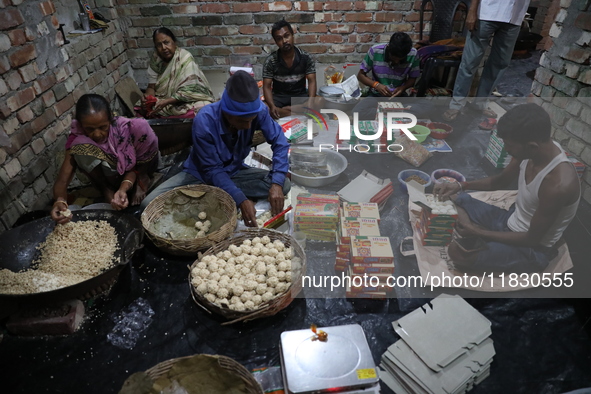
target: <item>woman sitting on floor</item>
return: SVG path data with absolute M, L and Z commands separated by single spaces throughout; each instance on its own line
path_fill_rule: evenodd
M 210 85 L 191 54 L 186 50 L 177 46 L 177 40 L 173 33 L 167 28 L 162 27 L 156 30 L 153 35 L 155 50 L 148 68 L 149 85 L 142 100 L 142 105 L 146 113 L 142 114 L 149 118 L 160 117 L 172 117 L 193 118 L 202 107 L 215 101 Z
M 66 143 L 66 151 L 63 163 L 58 174 L 53 190 L 55 202 L 51 211 L 52 219 L 61 224 L 68 222 L 70 218 L 59 213 L 67 209 L 67 188 L 73 177 L 77 168 L 87 175 L 95 187 L 102 191 L 106 201 L 116 210 L 125 209 L 130 205 L 138 205 L 144 198 L 151 181 L 150 177 L 157 168 L 158 160 L 158 139 L 145 119 L 137 118 L 131 119 L 120 117 L 113 117 L 107 101 L 104 97 L 94 94 L 85 94 L 77 101 L 75 112 L 76 119 L 72 121 L 71 131 Z

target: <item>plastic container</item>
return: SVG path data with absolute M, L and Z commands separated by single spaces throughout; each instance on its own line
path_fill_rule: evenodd
M 444 139 L 450 135 L 453 131 L 453 127 L 445 123 L 437 122 L 432 122 L 427 125 L 427 126 L 431 131 L 430 135 L 432 138 L 439 139 Z
M 419 125 L 415 126 L 409 129 L 416 138 L 418 143 L 422 143 L 431 132 L 431 131 L 428 127 Z
M 439 169 L 434 171 L 433 171 L 431 175 L 431 181 L 435 184 L 443 183 L 439 179 L 443 177 L 449 177 L 454 179 L 458 181 L 459 182 L 465 182 L 466 178 L 460 173 L 454 170 L 450 169 Z
M 407 169 L 399 172 L 398 176 L 398 180 L 401 186 L 401 188 L 404 192 L 408 192 L 407 184 L 405 180 L 409 177 L 413 175 L 419 176 L 419 177 L 428 182 L 424 185 L 425 189 L 433 184 L 430 175 L 422 171 L 414 169 Z

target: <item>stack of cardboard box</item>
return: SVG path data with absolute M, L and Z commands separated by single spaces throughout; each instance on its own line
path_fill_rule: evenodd
M 508 165 L 512 158 L 504 148 L 504 143 L 502 139 L 498 137 L 496 129 L 492 131 L 489 141 L 488 147 L 485 155 L 488 160 L 497 168 L 504 168 Z
M 308 239 L 324 241 L 335 241 L 339 215 L 339 197 L 335 195 L 312 194 L 308 193 L 302 193 L 297 196 L 297 203 L 294 214 L 294 227 L 296 231 L 303 231 Z
M 379 224 L 380 217 L 377 203 L 364 203 L 344 202 L 337 240 L 337 253 L 335 263 L 335 271 L 344 272 L 351 278 L 351 283 L 347 283 L 345 296 L 355 298 L 385 298 L 389 289 L 386 285 L 386 280 L 394 271 L 394 257 L 389 238 L 380 235 Z M 376 278 L 370 284 L 367 279 L 368 274 Z
M 401 339 L 389 347 L 382 357 L 380 365 L 380 379 L 396 393 L 428 394 L 441 393 L 466 393 L 490 374 L 490 367 L 495 352 L 491 334 L 491 322 L 460 297 L 443 294 L 392 324 Z

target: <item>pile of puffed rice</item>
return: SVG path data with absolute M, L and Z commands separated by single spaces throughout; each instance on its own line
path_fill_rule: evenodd
M 34 268 L 16 273 L 6 269 L 0 269 L 0 294 L 29 294 L 50 291 L 69 286 L 91 279 L 118 263 L 113 256 L 118 247 L 115 230 L 107 221 L 78 221 L 56 226 L 53 232 L 49 234 L 45 242 L 39 245 L 40 257 L 33 264 Z

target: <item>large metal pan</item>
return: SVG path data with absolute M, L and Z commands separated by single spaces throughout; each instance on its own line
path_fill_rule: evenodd
M 123 268 L 131 259 L 135 251 L 141 247 L 144 232 L 141 223 L 133 217 L 116 211 L 96 210 L 80 210 L 74 212 L 72 221 L 99 220 L 105 220 L 114 227 L 117 235 L 119 247 L 115 253 L 115 257 L 120 257 L 120 264 L 106 271 L 95 277 L 75 285 L 47 292 L 17 295 L 7 294 L 0 294 L 0 304 L 10 304 L 49 303 L 84 297 L 97 291 L 114 282 Z M 37 248 L 53 230 L 55 224 L 49 216 L 28 223 L 0 234 L 0 268 L 5 268 L 17 272 L 30 267 L 32 263 L 39 255 Z

